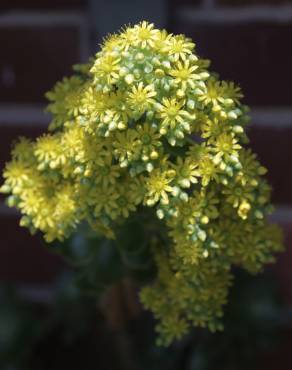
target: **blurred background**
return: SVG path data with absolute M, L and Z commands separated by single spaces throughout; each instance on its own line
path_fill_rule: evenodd
M 280 255 L 275 265 L 259 278 L 238 277 L 238 289 L 232 293 L 236 307 L 229 306 L 231 321 L 226 334 L 210 337 L 204 332 L 196 333 L 172 350 L 157 350 L 152 342 L 153 333 L 144 333 L 141 327 L 141 315 L 145 321 L 152 319 L 133 306 L 128 329 L 135 339 L 135 347 L 129 345 L 129 337 L 125 335 L 124 317 L 116 319 L 119 323 L 113 328 L 108 329 L 94 299 L 82 296 L 79 290 L 71 284 L 73 272 L 63 259 L 47 250 L 39 237 L 31 237 L 27 230 L 18 226 L 19 216 L 6 207 L 2 196 L 0 207 L 0 369 L 10 370 L 33 369 L 95 369 L 108 370 L 124 369 L 167 369 L 182 370 L 227 369 L 287 370 L 292 368 L 291 352 L 292 340 L 291 310 L 292 306 L 292 180 L 291 172 L 292 156 L 292 52 L 291 48 L 292 26 L 292 0 L 24 0 L 0 0 L 0 171 L 9 157 L 11 143 L 19 136 L 36 137 L 46 130 L 50 117 L 43 112 L 46 103 L 44 95 L 61 77 L 70 75 L 72 64 L 83 62 L 97 51 L 98 45 L 106 34 L 118 30 L 123 24 L 148 20 L 175 33 L 184 33 L 195 41 L 199 55 L 212 60 L 211 69 L 217 71 L 223 79 L 233 80 L 241 86 L 245 95 L 245 103 L 251 106 L 252 125 L 249 129 L 251 145 L 263 164 L 269 169 L 268 177 L 273 187 L 273 202 L 277 206 L 272 220 L 281 224 L 285 233 L 286 252 Z M 141 364 L 129 362 L 129 350 L 139 355 Z M 125 281 L 121 289 L 128 289 Z

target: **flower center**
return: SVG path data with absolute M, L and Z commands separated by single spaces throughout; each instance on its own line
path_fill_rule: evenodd
M 189 78 L 189 74 L 190 74 L 188 70 L 186 69 L 179 71 L 178 77 L 183 80 L 187 80 Z
M 121 207 L 126 207 L 127 203 L 127 201 L 125 197 L 122 196 L 117 199 L 117 204 Z
M 142 40 L 147 40 L 151 38 L 151 32 L 149 30 L 145 29 L 141 30 L 140 30 L 139 34 L 139 38 Z
M 102 166 L 104 167 L 100 167 L 100 174 L 103 176 L 107 176 L 110 172 L 110 168 L 107 166 Z
M 179 109 L 178 108 L 173 106 L 174 107 L 169 107 L 168 111 L 167 111 L 169 116 L 174 117 L 177 115 Z
M 151 138 L 149 134 L 143 134 L 141 138 L 141 140 L 143 143 L 144 144 L 150 144 L 151 140 Z

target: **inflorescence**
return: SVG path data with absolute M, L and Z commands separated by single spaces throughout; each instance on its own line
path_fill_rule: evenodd
M 149 233 L 149 241 L 157 268 L 157 276 L 154 282 L 142 289 L 141 300 L 154 314 L 158 321 L 157 329 L 160 333 L 160 343 L 167 345 L 187 332 L 191 325 L 206 327 L 213 331 L 221 329 L 222 306 L 226 303 L 228 290 L 232 282 L 232 266 L 240 266 L 252 273 L 260 271 L 263 265 L 274 260 L 273 253 L 282 249 L 281 233 L 277 227 L 266 222 L 266 215 L 272 211 L 270 203 L 270 188 L 263 176 L 266 172 L 250 149 L 244 145 L 249 142 L 244 130 L 248 122 L 247 107 L 241 104 L 242 92 L 234 83 L 219 80 L 217 75 L 208 71 L 209 61 L 199 58 L 195 52 L 195 44 L 183 35 L 169 34 L 144 21 L 107 38 L 95 58 L 85 65 L 77 66 L 75 75 L 60 82 L 46 95 L 50 102 L 47 109 L 53 116 L 48 132 L 33 142 L 22 137 L 12 150 L 12 159 L 4 171 L 5 182 L 0 191 L 9 194 L 8 205 L 19 209 L 22 214 L 20 224 L 29 228 L 33 232 L 40 230 L 47 242 L 65 239 L 84 221 L 107 238 L 115 238 L 115 228 L 131 215 L 149 207 L 156 211 L 151 214 L 161 226 L 160 232 Z

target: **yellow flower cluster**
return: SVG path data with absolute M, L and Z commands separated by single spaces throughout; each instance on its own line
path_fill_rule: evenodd
M 194 42 L 182 35 L 174 35 L 155 29 L 151 23 L 143 22 L 107 38 L 101 49 L 90 63 L 76 68 L 76 75 L 59 82 L 47 96 L 50 101 L 48 108 L 53 117 L 49 133 L 32 142 L 22 138 L 12 151 L 12 161 L 8 163 L 4 172 L 5 182 L 0 191 L 10 194 L 7 204 L 18 208 L 22 214 L 21 223 L 32 231 L 41 230 L 47 242 L 66 239 L 82 221 L 87 222 L 96 230 L 109 238 L 115 238 L 115 229 L 129 216 L 149 207 L 155 210 L 159 227 L 148 236 L 157 268 L 157 279 L 142 290 L 141 298 L 146 307 L 152 310 L 159 321 L 158 328 L 161 335 L 161 343 L 167 344 L 185 334 L 191 325 L 208 327 L 212 330 L 221 329 L 222 306 L 226 303 L 229 287 L 232 281 L 232 266 L 241 266 L 253 273 L 259 271 L 265 263 L 273 261 L 273 253 L 282 249 L 281 234 L 276 226 L 267 224 L 266 215 L 271 211 L 269 187 L 262 175 L 266 172 L 251 151 L 244 146 L 248 141 L 244 129 L 248 121 L 247 108 L 240 103 L 241 90 L 232 83 L 221 81 L 207 70 L 209 63 L 196 55 Z

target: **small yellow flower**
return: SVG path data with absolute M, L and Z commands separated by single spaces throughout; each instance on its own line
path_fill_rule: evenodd
M 157 39 L 156 37 L 155 42 L 153 48 L 158 51 L 160 52 L 161 51 L 165 52 L 165 50 L 164 49 L 166 44 L 168 44 L 172 37 L 171 33 L 170 35 L 166 30 L 162 30 L 157 34 Z
M 116 210 L 116 217 L 121 216 L 125 218 L 129 217 L 130 212 L 134 212 L 136 209 L 136 204 L 135 199 L 130 191 L 130 189 L 126 187 L 126 183 L 121 183 L 119 187 L 118 186 L 117 191 L 118 197 L 117 195 L 116 203 L 118 207 Z
M 120 38 L 119 43 L 124 50 L 127 51 L 128 51 L 129 47 L 133 45 L 136 41 L 136 33 L 134 29 L 129 27 L 125 28 L 121 34 L 120 33 Z
M 24 162 L 28 163 L 34 161 L 33 152 L 33 146 L 31 140 L 28 139 L 23 137 L 20 137 L 18 141 L 12 150 L 12 158 Z
M 221 121 L 216 117 L 213 119 L 207 118 L 203 123 L 200 128 L 202 132 L 201 135 L 204 139 L 210 139 L 211 142 L 217 137 L 221 134 L 226 131 L 226 126 L 225 122 Z
M 194 49 L 195 44 L 188 39 L 186 38 L 182 35 L 172 36 L 168 41 L 162 50 L 163 52 L 167 52 L 174 60 L 174 61 L 178 61 L 179 59 L 186 60 L 188 55 L 192 54 L 192 50 Z
M 267 173 L 267 169 L 265 167 L 261 166 L 257 159 L 256 155 L 249 149 L 241 149 L 239 153 L 239 161 L 241 165 L 241 170 L 237 173 L 236 177 L 236 181 L 241 183 L 243 186 L 247 184 L 253 186 L 258 186 L 259 182 L 259 176 L 265 175 Z
M 97 166 L 93 174 L 94 178 L 95 176 L 95 181 L 97 185 L 101 185 L 103 189 L 108 187 L 113 186 L 116 184 L 117 180 L 120 176 L 120 168 L 117 164 L 113 164 L 113 160 L 111 155 L 109 155 L 103 159 L 103 163 L 101 166 Z
M 119 35 L 115 34 L 113 34 L 106 36 L 106 37 L 103 41 L 102 49 L 105 51 L 110 53 L 114 51 L 116 48 L 120 46 L 120 39 Z
M 213 78 L 212 78 L 208 81 L 207 82 L 207 86 L 205 92 L 198 97 L 198 100 L 204 104 L 206 106 L 211 105 L 213 110 L 216 111 L 220 111 L 225 101 L 223 94 L 224 94 L 224 87 L 222 87 L 221 82 Z
M 241 186 L 239 183 L 235 183 L 230 186 L 223 189 L 222 193 L 226 195 L 226 201 L 231 204 L 234 208 L 238 208 L 242 203 L 245 204 L 245 202 L 251 202 L 251 204 L 254 200 L 254 192 L 253 194 L 254 189 L 252 187 L 248 186 Z
M 165 134 L 167 131 L 167 127 L 171 127 L 169 128 L 173 129 L 176 127 L 177 123 L 181 123 L 185 121 L 185 118 L 189 116 L 188 112 L 186 110 L 182 109 L 184 106 L 184 102 L 182 101 L 180 102 L 176 100 L 178 99 L 172 98 L 163 98 L 162 100 L 162 104 L 160 104 L 158 109 L 159 109 L 158 117 L 162 119 L 161 127 L 160 132 L 161 134 Z
M 68 129 L 61 138 L 60 140 L 60 144 L 61 146 L 64 150 L 65 155 L 68 157 L 75 157 L 79 154 L 82 149 L 82 145 L 84 140 L 84 131 L 80 126 L 71 124 Z
M 204 156 L 199 163 L 199 171 L 200 175 L 202 178 L 202 184 L 203 186 L 207 186 L 211 180 L 216 180 L 214 181 L 218 182 L 219 178 L 218 176 L 220 172 L 220 171 L 210 156 Z
M 216 154 L 214 158 L 214 163 L 219 163 L 223 158 L 226 162 L 232 158 L 233 162 L 238 162 L 238 152 L 241 148 L 236 139 L 231 135 L 226 133 L 222 133 L 221 135 L 216 138 L 215 137 L 214 143 Z
M 176 176 L 178 184 L 183 188 L 188 188 L 192 185 L 190 184 L 194 184 L 198 183 L 198 176 L 200 176 L 200 173 L 198 169 L 198 163 L 194 161 L 190 158 L 186 158 L 184 161 L 180 156 L 177 160 L 177 164 L 174 167 L 176 171 Z
M 235 85 L 234 82 L 230 82 L 222 81 L 222 85 L 224 93 L 224 97 L 230 99 L 237 104 L 241 103 L 239 101 L 243 96 L 242 92 L 240 87 Z
M 154 169 L 151 173 L 146 181 L 146 188 L 147 192 L 146 196 L 147 198 L 146 203 L 148 206 L 152 206 L 160 200 L 163 204 L 168 204 L 169 202 L 168 194 L 166 193 L 172 192 L 173 188 L 170 185 L 173 179 L 168 173 L 167 171 L 163 171 L 160 169 Z
M 140 114 L 144 113 L 154 102 L 154 101 L 153 97 L 156 96 L 156 92 L 153 85 L 150 85 L 144 86 L 142 81 L 137 86 L 133 86 L 131 92 L 128 93 L 128 103 L 133 110 L 136 111 Z
M 137 46 L 141 46 L 142 49 L 146 48 L 147 46 L 152 47 L 154 47 L 155 43 L 155 42 L 158 38 L 159 32 L 157 29 L 154 29 L 154 25 L 150 24 L 145 21 L 143 21 L 138 25 L 134 26 L 134 27 L 133 31 L 136 37 L 134 41 L 134 45 Z
M 136 130 L 129 129 L 125 132 L 116 132 L 115 139 L 113 143 L 115 157 L 119 160 L 121 167 L 127 167 L 129 163 L 139 157 L 139 151 L 137 138 L 137 134 Z
M 119 198 L 119 194 L 111 187 L 107 188 L 104 188 L 102 192 L 101 191 L 96 194 L 95 193 L 96 199 L 95 198 L 94 216 L 96 217 L 100 217 L 103 213 L 111 218 L 111 219 L 115 219 L 117 216 L 117 211 L 118 207 L 117 200 Z
M 110 54 L 106 54 L 99 59 L 97 59 L 95 63 L 91 69 L 91 73 L 92 73 L 96 76 L 97 80 L 102 79 L 108 84 L 112 84 L 116 82 L 119 78 L 119 73 L 120 65 L 119 67 L 120 58 Z
M 37 192 L 35 188 L 32 187 L 21 194 L 21 200 L 19 203 L 19 207 L 24 214 L 31 216 L 36 216 L 44 205 L 45 203 L 45 198 L 43 198 L 40 192 Z
M 55 168 L 60 166 L 66 163 L 66 157 L 61 144 L 60 140 L 60 136 L 56 135 L 43 135 L 42 137 L 38 138 L 35 147 L 34 153 L 41 165 L 41 162 L 49 164 L 50 168 Z M 43 169 L 42 165 L 39 169 Z
M 214 219 L 218 218 L 219 214 L 218 208 L 220 201 L 219 197 L 214 190 L 216 188 L 209 187 L 208 189 L 206 188 L 202 188 L 201 192 L 196 191 L 193 195 L 194 198 L 200 210 L 200 217 L 201 221 L 205 224 L 209 222 L 209 219 Z
M 158 132 L 157 127 L 153 126 L 152 127 L 149 123 L 145 123 L 142 125 L 138 125 L 137 128 L 137 142 L 139 146 L 140 144 L 141 150 L 141 157 L 143 161 L 154 160 L 158 158 L 159 156 L 159 151 L 162 146 L 161 138 L 161 134 Z
M 201 215 L 199 204 L 197 197 L 190 197 L 187 202 L 183 201 L 182 201 L 178 204 L 178 208 L 176 216 L 182 224 L 184 227 L 188 227 L 189 224 L 193 224 L 195 223 L 197 218 Z M 178 222 L 178 221 L 174 219 L 174 222 Z
M 13 188 L 21 188 L 25 182 L 28 182 L 30 178 L 32 171 L 33 170 L 24 163 L 25 162 L 17 161 L 13 161 L 11 162 L 6 164 L 6 166 L 3 173 L 3 176 L 6 180 L 6 184 Z
M 77 116 L 78 116 L 81 111 L 79 103 L 82 95 L 83 82 L 81 78 L 77 76 L 73 76 L 69 78 L 65 77 L 62 81 L 57 83 L 53 89 L 46 94 L 46 97 L 52 102 L 48 105 L 47 110 L 54 115 L 53 121 L 50 125 L 50 130 L 55 129 L 63 125 L 65 121 Z
M 96 120 L 96 119 L 100 114 L 104 114 L 105 111 L 111 107 L 111 99 L 109 99 L 110 95 L 108 94 L 104 94 L 101 92 L 96 90 L 93 85 L 88 85 L 84 90 L 83 96 L 80 102 L 81 104 L 81 109 L 83 113 L 84 114 L 90 119 Z
M 174 82 L 184 90 L 189 86 L 191 89 L 195 88 L 195 82 L 202 79 L 200 75 L 194 72 L 198 69 L 198 65 L 191 65 L 189 60 L 186 60 L 182 62 L 178 61 L 175 68 L 169 71 L 169 74 L 174 77 Z

